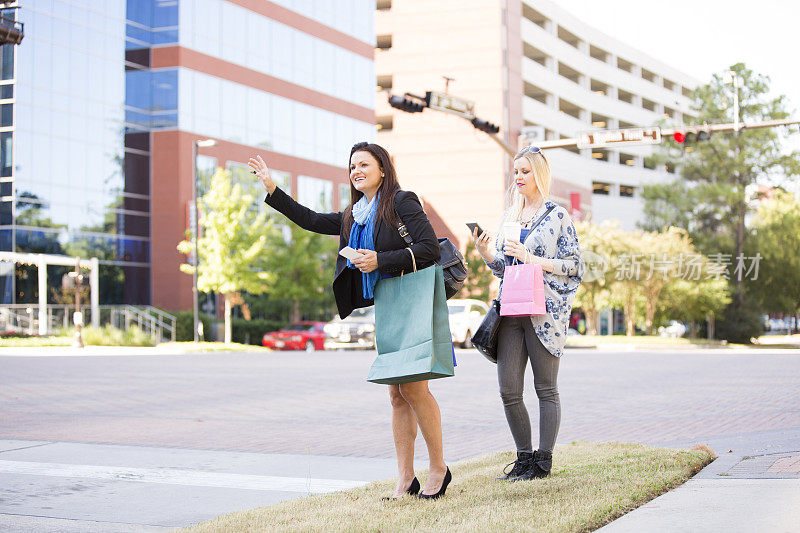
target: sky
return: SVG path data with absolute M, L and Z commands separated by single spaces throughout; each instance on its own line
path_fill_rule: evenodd
M 702 83 L 708 82 L 712 74 L 727 70 L 730 65 L 743 61 L 754 72 L 770 76 L 773 95 L 785 94 L 789 100 L 787 108 L 795 112 L 791 115 L 800 119 L 800 59 L 798 55 L 798 36 L 800 32 L 800 0 L 763 0 L 757 1 L 725 0 L 556 0 L 559 6 L 604 33 L 698 79 Z M 791 148 L 800 149 L 800 133 L 792 137 Z

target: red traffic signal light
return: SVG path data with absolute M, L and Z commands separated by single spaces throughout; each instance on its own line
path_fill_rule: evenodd
M 685 133 L 680 131 L 676 131 L 673 133 L 673 137 L 676 143 L 682 143 L 685 141 L 686 137 Z

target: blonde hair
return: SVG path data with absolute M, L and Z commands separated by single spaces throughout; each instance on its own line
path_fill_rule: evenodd
M 514 161 L 524 158 L 529 162 L 534 176 L 534 180 L 538 190 L 543 200 L 547 200 L 550 192 L 551 182 L 551 172 L 549 164 L 544 154 L 541 150 L 536 151 L 535 147 L 527 146 L 518 152 L 514 158 Z M 504 220 L 519 221 L 524 204 L 524 199 L 513 179 L 507 191 L 507 202 L 508 206 Z

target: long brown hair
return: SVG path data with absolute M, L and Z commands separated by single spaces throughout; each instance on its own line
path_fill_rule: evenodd
M 352 147 L 347 166 L 349 170 L 352 157 L 355 152 L 368 152 L 376 159 L 383 174 L 383 180 L 378 190 L 380 196 L 376 217 L 392 227 L 396 225 L 397 219 L 394 203 L 395 195 L 400 189 L 394 166 L 388 153 L 382 146 L 373 143 L 359 142 Z M 365 195 L 357 190 L 350 180 L 351 203 L 343 212 L 343 236 L 349 236 L 354 220 L 352 209 L 353 205 Z

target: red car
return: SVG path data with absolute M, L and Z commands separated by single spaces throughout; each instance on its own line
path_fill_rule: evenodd
M 318 322 L 306 321 L 293 324 L 284 328 L 279 331 L 265 334 L 262 341 L 263 346 L 269 348 L 277 350 L 304 350 L 308 352 L 316 350 L 324 350 L 325 333 L 323 329 L 325 322 Z

